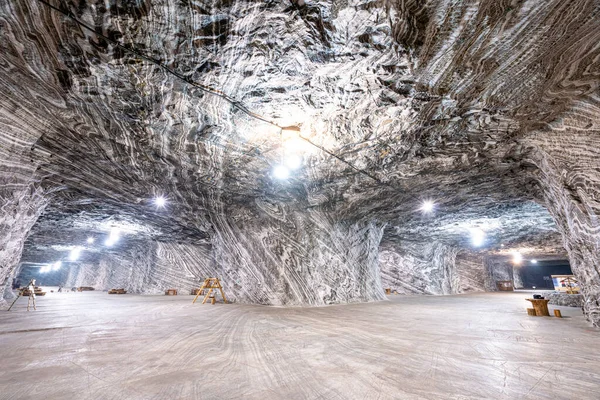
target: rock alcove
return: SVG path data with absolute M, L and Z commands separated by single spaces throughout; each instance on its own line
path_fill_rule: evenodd
M 63 269 L 50 273 L 68 285 L 92 285 L 102 289 L 119 286 L 136 293 L 157 293 L 168 287 L 191 289 L 205 276 L 219 275 L 236 301 L 275 305 L 318 305 L 384 299 L 384 286 L 406 293 L 443 294 L 493 289 L 493 281 L 512 250 L 538 257 L 567 257 L 582 285 L 586 317 L 600 325 L 599 223 L 600 135 L 600 7 L 596 1 L 469 1 L 465 2 L 392 0 L 307 1 L 130 1 L 10 0 L 0 3 L 0 199 L 0 295 L 10 297 L 9 285 L 19 272 L 62 259 Z M 293 155 L 301 158 L 301 166 L 284 179 L 275 177 L 272 169 Z M 483 245 L 474 248 L 469 234 L 476 228 L 486 233 Z M 282 131 L 245 112 L 244 108 L 268 121 L 301 130 Z M 70 262 L 68 254 L 75 245 L 82 248 L 81 258 Z M 436 205 L 431 214 L 419 210 L 427 199 Z M 120 239 L 109 247 L 104 242 L 115 229 Z M 157 195 L 167 198 L 164 208 L 154 205 Z

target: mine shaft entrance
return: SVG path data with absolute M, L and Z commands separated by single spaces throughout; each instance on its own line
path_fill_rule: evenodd
M 519 272 L 522 282 L 523 288 L 530 289 L 534 288 L 539 289 L 546 289 L 553 290 L 554 288 L 551 275 L 571 275 L 572 271 L 568 260 L 540 260 L 535 264 L 530 263 L 519 268 Z

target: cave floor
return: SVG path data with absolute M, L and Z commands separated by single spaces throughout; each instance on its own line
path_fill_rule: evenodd
M 526 316 L 526 293 L 487 293 L 453 296 L 391 296 L 389 302 L 310 308 L 277 308 L 234 304 L 192 305 L 192 296 L 156 296 L 110 295 L 100 292 L 52 294 L 38 300 L 38 311 L 26 313 L 26 299 L 20 299 L 11 312 L 0 311 L 0 399 L 296 399 L 598 399 L 600 386 L 600 330 L 588 326 L 578 308 L 558 307 L 566 318 Z

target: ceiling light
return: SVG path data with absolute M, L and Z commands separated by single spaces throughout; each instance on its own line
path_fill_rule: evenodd
M 475 229 L 471 229 L 471 239 L 472 243 L 475 247 L 479 247 L 482 246 L 485 240 L 485 233 L 482 229 L 478 228 L 473 228 Z
M 513 253 L 513 263 L 516 264 L 520 264 L 522 261 L 523 260 L 523 256 L 518 251 Z
M 70 261 L 76 261 L 79 257 L 81 252 L 81 248 L 79 247 L 75 247 L 77 248 L 72 249 L 69 257 Z
M 165 207 L 166 203 L 166 198 L 163 196 L 157 196 L 154 201 L 156 205 L 156 206 L 160 208 Z
M 293 125 L 289 126 L 281 127 L 282 132 L 283 131 L 294 132 L 301 132 L 301 128 L 300 127 L 295 125 Z
M 49 269 L 51 267 L 47 266 L 42 266 L 40 269 L 40 273 L 46 273 Z
M 419 209 L 425 213 L 429 213 L 433 212 L 434 208 L 434 204 L 432 201 L 428 200 L 427 200 L 423 202 L 421 208 Z
M 53 264 L 52 265 L 52 270 L 55 271 L 60 269 L 62 265 L 62 262 L 60 261 L 58 261 Z
M 299 137 L 289 137 L 284 139 L 283 143 L 283 147 L 285 151 L 289 152 L 293 152 L 298 153 L 296 152 L 305 153 L 309 152 L 312 150 L 309 143 Z
M 537 264 L 538 261 L 536 259 L 532 259 L 531 262 L 533 264 Z
M 89 244 L 93 244 L 95 240 L 93 237 L 88 237 L 87 239 L 87 243 Z
M 273 170 L 273 174 L 276 178 L 281 179 L 287 179 L 289 176 L 289 169 L 282 165 L 277 165 Z
M 119 230 L 116 228 L 112 228 L 108 238 L 105 242 L 105 245 L 109 247 L 110 247 L 116 243 L 119 239 Z
M 295 154 L 288 156 L 285 161 L 285 165 L 289 168 L 293 170 L 300 168 L 302 164 L 302 158 L 299 156 Z

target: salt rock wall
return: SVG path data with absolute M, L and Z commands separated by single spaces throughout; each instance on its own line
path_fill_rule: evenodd
M 44 273 L 39 273 L 41 267 L 37 266 L 24 265 L 20 267 L 15 279 L 19 280 L 21 286 L 25 286 L 32 279 L 36 279 L 36 286 L 64 286 L 68 280 L 72 270 L 76 268 L 75 266 L 72 268 L 68 268 L 64 267 L 57 271 L 53 271 Z
M 457 293 L 461 293 L 481 291 L 485 290 L 484 258 L 483 254 L 464 250 L 460 250 L 456 257 L 454 268 L 454 275 L 455 279 L 453 287 L 455 287 Z
M 584 299 L 584 312 L 593 324 L 600 326 L 599 216 L 600 160 L 600 115 L 598 91 L 600 84 L 598 61 L 600 34 L 599 3 L 593 0 L 561 1 L 496 1 L 490 0 L 455 2 L 443 0 L 421 1 L 389 0 L 397 14 L 392 20 L 393 32 L 397 42 L 411 48 L 415 55 L 417 80 L 430 91 L 458 102 L 458 109 L 475 105 L 481 110 L 489 110 L 512 118 L 505 140 L 515 145 L 510 155 L 524 160 L 518 174 L 537 180 L 538 185 L 522 189 L 544 202 L 561 232 L 574 274 L 581 280 Z M 494 279 L 511 278 L 510 268 L 499 268 L 486 274 L 486 288 L 494 291 Z M 490 126 L 482 126 L 486 135 L 493 130 Z
M 14 297 L 10 289 L 15 276 L 25 241 L 31 229 L 46 205 L 46 201 L 41 190 L 31 184 L 20 190 L 11 190 L 9 186 L 3 187 L 0 191 L 2 202 L 0 210 L 0 301 Z M 11 196 L 7 198 L 3 196 Z
M 550 126 L 551 131 L 539 132 L 531 135 L 527 142 L 531 147 L 531 162 L 536 164 L 539 169 L 537 177 L 544 193 L 549 210 L 563 236 L 563 244 L 568 253 L 571 268 L 580 283 L 584 300 L 583 307 L 586 318 L 596 326 L 600 326 L 600 219 L 600 147 L 600 108 L 582 104 L 578 109 Z
M 120 251 L 102 255 L 96 262 L 80 263 L 72 265 L 70 274 L 65 283 L 66 287 L 91 286 L 98 290 L 108 290 L 114 288 L 124 288 L 135 293 L 152 293 L 155 288 L 150 284 L 149 277 L 154 264 L 156 244 L 152 243 L 137 243 Z
M 126 250 L 103 256 L 97 265 L 80 265 L 67 282 L 66 286 L 92 286 L 99 290 L 114 288 L 124 288 L 133 293 L 156 294 L 170 288 L 176 288 L 187 294 L 194 288 L 198 288 L 206 277 L 220 277 L 226 289 L 226 294 L 231 300 L 257 304 L 276 305 L 320 305 L 347 302 L 382 300 L 384 296 L 380 283 L 377 261 L 378 246 L 382 235 L 382 227 L 373 223 L 333 222 L 327 215 L 313 213 L 307 218 L 303 215 L 293 213 L 278 220 L 263 216 L 255 220 L 237 221 L 219 217 L 215 221 L 220 227 L 210 245 L 203 246 L 173 243 L 149 242 L 132 246 Z
M 41 178 L 35 175 L 41 163 L 35 158 L 39 151 L 35 145 L 39 138 L 61 125 L 56 116 L 65 115 L 65 105 L 64 92 L 58 88 L 56 74 L 57 59 L 55 54 L 33 44 L 30 27 L 35 31 L 34 23 L 23 27 L 16 8 L 3 1 L 0 5 L 0 54 L 2 59 L 0 63 L 0 245 L 0 303 L 6 298 L 12 297 L 12 292 L 7 290 L 16 274 L 24 243 L 31 228 L 46 206 L 48 201 L 40 184 Z M 20 67 L 25 60 L 31 60 L 35 64 L 36 68 Z M 46 40 L 51 41 L 56 38 L 46 36 Z
M 583 295 L 579 294 L 574 294 L 560 293 L 553 291 L 549 291 L 547 292 L 543 292 L 542 294 L 545 298 L 550 300 L 549 304 L 561 306 L 574 307 L 583 307 Z
M 379 260 L 383 287 L 392 289 L 400 294 L 429 294 L 433 295 L 452 294 L 483 290 L 482 274 L 483 270 L 482 257 L 464 252 L 459 252 L 458 248 L 440 243 L 427 244 L 406 242 L 396 243 L 387 242 L 382 244 L 379 255 Z
M 485 271 L 484 278 L 484 286 L 486 291 L 498 291 L 497 281 L 513 281 L 514 277 L 514 270 L 513 266 L 510 262 L 508 257 L 504 256 L 486 256 L 484 259 L 484 267 Z
M 99 290 L 108 290 L 114 288 L 125 288 L 129 293 L 148 294 L 159 294 L 170 288 L 176 288 L 182 293 L 190 293 L 192 288 L 198 288 L 204 279 L 211 276 L 219 276 L 220 271 L 210 270 L 211 262 L 210 246 L 187 245 L 183 244 L 150 241 L 136 244 L 123 251 L 102 256 L 96 264 L 86 264 L 75 267 L 67 282 L 67 286 L 91 286 Z
M 384 225 L 373 222 L 345 220 L 339 216 L 317 211 L 297 211 L 281 206 L 261 204 L 261 212 L 254 214 L 249 212 L 224 218 L 229 212 L 219 213 L 214 222 L 217 227 L 213 243 L 215 260 L 226 269 L 225 275 L 239 284 L 240 295 L 244 300 L 252 303 L 278 305 L 319 305 L 380 300 L 384 299 L 380 281 L 377 256 Z

